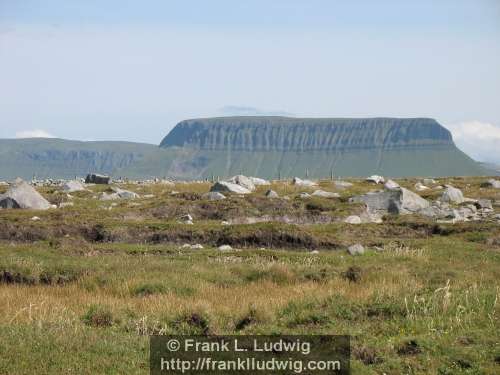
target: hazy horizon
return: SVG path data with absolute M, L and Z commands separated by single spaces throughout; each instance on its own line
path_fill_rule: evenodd
M 374 2 L 360 0 L 348 2 L 281 0 L 270 2 L 256 0 L 249 3 L 238 3 L 226 0 L 202 1 L 96 1 L 28 0 L 23 2 L 4 0 L 0 5 L 0 138 L 42 136 L 81 140 L 120 140 L 157 144 L 181 119 L 246 114 L 262 115 L 283 114 L 299 117 L 432 117 L 450 130 L 458 147 L 477 160 L 500 163 L 500 107 L 498 103 L 500 83 L 500 3 L 493 0 L 455 0 L 408 2 L 389 0 Z

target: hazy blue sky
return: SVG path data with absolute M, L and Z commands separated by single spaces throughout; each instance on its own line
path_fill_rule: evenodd
M 500 0 L 382 0 L 378 1 L 290 0 L 160 0 L 156 1 L 92 0 L 0 0 L 0 137 L 47 135 L 76 139 L 116 139 L 157 143 L 180 120 L 193 117 L 232 114 L 287 113 L 299 116 L 344 117 L 398 116 L 433 117 L 452 130 L 458 144 L 477 159 L 500 160 Z

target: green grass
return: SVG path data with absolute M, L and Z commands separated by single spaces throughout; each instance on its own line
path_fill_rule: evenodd
M 499 374 L 500 338 L 499 306 L 500 288 L 500 246 L 493 240 L 500 235 L 498 224 L 492 222 L 449 224 L 439 224 L 414 216 L 386 218 L 384 224 L 347 225 L 337 219 L 361 209 L 343 199 L 296 200 L 295 196 L 303 189 L 276 183 L 273 188 L 292 199 L 271 207 L 262 199 L 263 187 L 246 199 L 233 197 L 223 202 L 207 202 L 192 196 L 171 196 L 169 190 L 200 194 L 209 189 L 207 184 L 186 184 L 172 188 L 127 186 L 142 193 L 154 193 L 158 198 L 119 202 L 111 210 L 99 208 L 111 204 L 94 200 L 95 191 L 75 194 L 75 206 L 55 211 L 38 212 L 7 210 L 0 211 L 0 335 L 0 374 L 130 374 L 148 374 L 148 334 L 352 334 L 353 374 Z M 334 220 L 324 224 L 286 224 L 274 221 L 247 225 L 221 226 L 221 220 L 195 215 L 195 226 L 177 224 L 176 212 L 201 212 L 213 203 L 224 220 L 278 209 L 283 214 L 307 213 L 307 203 L 324 210 Z M 467 196 L 499 199 L 497 191 L 479 188 L 480 179 L 452 179 L 451 183 L 462 188 Z M 350 257 L 344 248 L 358 241 L 368 248 L 363 256 Z M 363 182 L 355 181 L 355 187 L 341 193 L 343 197 L 374 188 Z M 215 247 L 224 242 L 240 250 L 220 253 Z M 180 248 L 182 244 L 200 242 L 206 247 L 201 250 Z M 334 191 L 330 182 L 324 181 L 321 188 Z M 411 187 L 415 181 L 405 180 L 401 184 Z M 35 214 L 42 219 L 36 222 L 30 220 Z M 310 249 L 319 249 L 319 254 L 311 254 Z M 44 191 L 48 198 L 57 193 Z

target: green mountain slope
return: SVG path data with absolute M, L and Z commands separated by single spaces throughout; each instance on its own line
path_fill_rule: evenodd
M 412 119 L 379 118 L 369 119 L 308 119 L 277 117 L 228 117 L 181 121 L 164 139 L 159 146 L 128 142 L 83 142 L 58 139 L 0 139 L 0 179 L 12 179 L 16 177 L 30 178 L 35 175 L 39 178 L 71 178 L 92 172 L 109 174 L 115 177 L 146 178 L 155 176 L 190 179 L 195 178 L 227 177 L 239 173 L 267 178 L 299 176 L 328 177 L 332 171 L 337 176 L 364 176 L 377 173 L 387 176 L 423 176 L 486 175 L 488 171 L 455 147 L 450 132 L 434 120 L 422 118 Z

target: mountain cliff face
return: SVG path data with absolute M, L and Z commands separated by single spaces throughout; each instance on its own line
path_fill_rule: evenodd
M 449 132 L 434 120 L 424 118 L 406 119 L 384 118 L 362 119 L 307 119 L 280 117 L 226 117 L 182 121 L 164 138 L 159 147 L 154 145 L 126 142 L 82 142 L 57 139 L 40 139 L 0 140 L 0 179 L 12 179 L 18 176 L 25 178 L 71 178 L 93 172 L 133 178 L 147 178 L 155 176 L 190 179 L 232 176 L 236 174 L 245 174 L 267 178 L 290 177 L 294 176 L 316 178 L 329 177 L 332 172 L 335 176 L 363 176 L 374 174 L 397 177 L 410 176 L 436 176 L 483 175 L 489 173 L 456 147 Z
M 450 132 L 433 119 L 421 118 L 408 119 L 388 118 L 350 119 L 339 118 L 329 119 L 309 119 L 278 117 L 227 117 L 223 118 L 197 119 L 182 121 L 164 138 L 160 145 L 163 149 L 183 151 L 184 157 L 176 159 L 171 168 L 171 173 L 186 176 L 195 172 L 197 177 L 226 176 L 241 173 L 271 178 L 295 176 L 326 177 L 332 173 L 338 176 L 362 176 L 375 173 L 391 176 L 416 176 L 477 175 L 486 173 L 479 165 L 454 146 Z
M 308 119 L 277 117 L 227 117 L 181 121 L 161 142 L 160 147 L 187 147 L 204 150 L 223 150 L 259 152 L 264 151 L 331 151 L 354 150 L 411 148 L 445 146 L 454 146 L 450 132 L 433 120 L 424 118 L 408 119 L 383 118 L 363 119 Z

